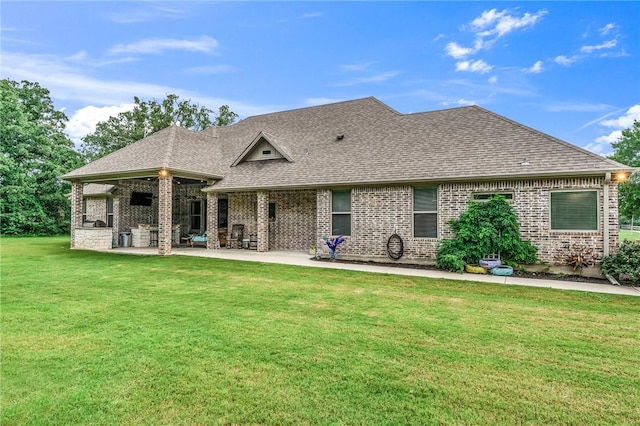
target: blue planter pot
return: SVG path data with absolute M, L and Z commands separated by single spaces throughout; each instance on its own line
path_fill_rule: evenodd
M 505 265 L 501 265 L 503 266 L 498 266 L 491 269 L 490 272 L 492 275 L 501 276 L 509 276 L 513 275 L 513 268 L 509 266 Z

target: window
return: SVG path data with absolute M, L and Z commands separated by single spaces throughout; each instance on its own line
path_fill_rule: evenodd
M 228 198 L 218 198 L 218 228 L 227 228 L 228 224 Z
M 268 218 L 271 220 L 275 220 L 276 218 L 276 206 L 275 202 L 270 202 L 268 206 Z
M 501 191 L 497 192 L 477 193 L 472 194 L 472 201 L 482 202 L 487 201 L 496 195 L 500 195 L 504 197 L 509 204 L 513 201 L 514 195 L 512 192 L 502 192 Z
M 590 230 L 594 231 L 598 230 L 598 194 L 596 190 L 586 190 L 582 191 L 559 191 L 551 193 L 551 230 Z
M 113 203 L 113 198 L 107 198 L 106 201 L 106 209 L 107 227 L 113 227 L 114 212 L 113 209 L 114 208 Z
M 347 236 L 351 235 L 351 194 L 350 190 L 346 190 L 342 191 L 332 191 L 332 235 L 343 235 Z
M 200 232 L 202 223 L 203 223 L 202 218 L 202 204 L 201 200 L 196 200 L 191 202 L 190 211 L 190 230 L 193 231 Z
M 437 202 L 438 196 L 437 187 L 427 187 L 423 188 L 414 188 L 414 198 L 413 202 L 414 218 L 414 237 L 437 238 Z

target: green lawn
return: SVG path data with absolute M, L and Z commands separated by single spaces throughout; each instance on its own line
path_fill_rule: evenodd
M 619 233 L 619 239 L 620 241 L 627 240 L 635 241 L 640 238 L 640 232 L 627 230 L 620 230 Z
M 363 425 L 438 424 L 512 424 L 640 425 L 640 298 L 386 275 L 187 257 L 147 257 L 68 250 L 68 238 L 49 238 L 1 239 L 1 424 L 155 425 L 160 424 L 359 424 Z

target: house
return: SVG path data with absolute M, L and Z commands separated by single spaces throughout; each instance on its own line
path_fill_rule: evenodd
M 187 234 L 208 232 L 207 249 L 219 248 L 219 235 L 229 235 L 233 224 L 244 224 L 244 236 L 253 235 L 258 251 L 277 250 L 305 251 L 324 236 L 343 235 L 347 238 L 340 251 L 345 256 L 372 260 L 387 259 L 387 241 L 393 233 L 400 235 L 404 244 L 404 260 L 434 260 L 438 240 L 453 237 L 447 221 L 459 217 L 471 200 L 480 202 L 495 194 L 503 194 L 512 205 L 520 222 L 522 235 L 537 247 L 540 260 L 552 262 L 568 243 L 587 244 L 605 256 L 618 245 L 617 184 L 634 170 L 476 106 L 402 115 L 373 97 L 355 100 L 250 117 L 228 127 L 213 127 L 197 133 L 178 126 L 170 127 L 62 176 L 72 182 L 72 248 L 108 248 L 118 244 L 118 233 L 132 231 L 134 245 L 157 245 L 159 253 L 165 255 Z M 107 228 L 83 228 L 83 200 L 93 198 L 95 184 L 108 185 L 103 195 L 112 200 L 110 208 L 105 201 Z

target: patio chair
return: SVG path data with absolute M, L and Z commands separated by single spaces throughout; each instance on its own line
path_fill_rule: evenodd
M 244 231 L 244 224 L 233 224 L 231 232 L 227 241 L 227 248 L 234 248 L 238 249 L 242 248 L 242 243 Z

